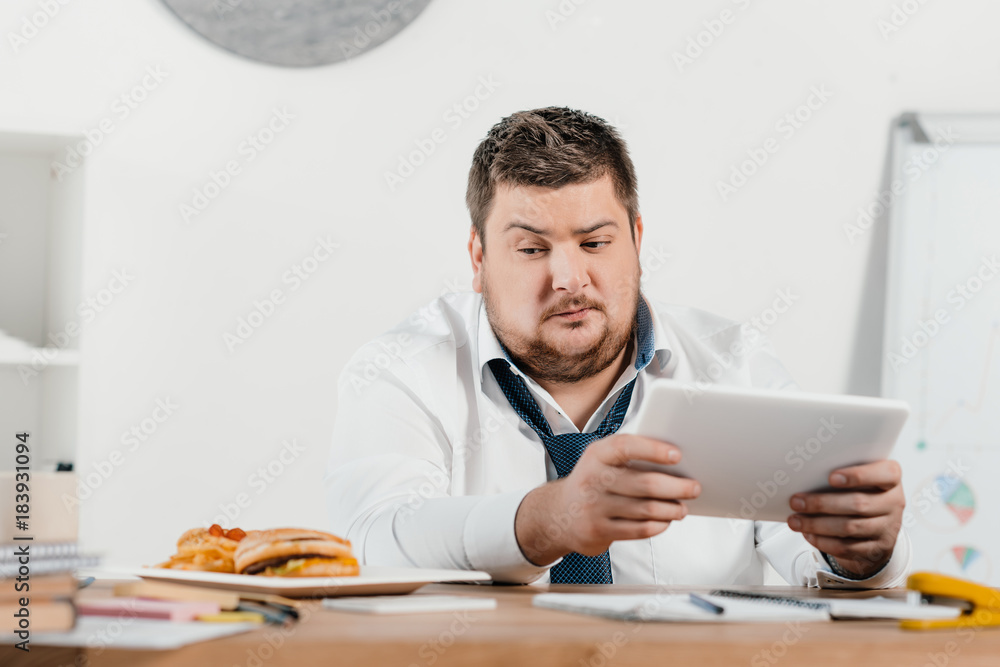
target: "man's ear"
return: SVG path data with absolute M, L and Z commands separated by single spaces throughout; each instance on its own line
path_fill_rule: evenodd
M 641 252 L 641 246 L 643 231 L 643 227 L 641 215 L 637 215 L 635 225 L 635 243 L 637 251 L 638 256 Z
M 482 287 L 483 251 L 481 239 L 478 234 L 474 225 L 471 228 L 468 246 L 473 272 L 472 286 L 474 291 L 478 293 L 482 293 Z

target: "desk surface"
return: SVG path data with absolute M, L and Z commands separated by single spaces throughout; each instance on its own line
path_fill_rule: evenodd
M 768 667 L 774 665 L 847 666 L 854 667 L 897 665 L 946 667 L 1000 666 L 1000 628 L 991 628 L 916 632 L 900 630 L 895 622 L 844 621 L 794 624 L 721 624 L 637 623 L 613 620 L 531 607 L 531 597 L 538 592 L 608 592 L 621 593 L 682 592 L 709 589 L 689 587 L 585 586 L 483 586 L 430 585 L 413 594 L 483 595 L 497 599 L 497 610 L 386 616 L 361 615 L 327 610 L 310 601 L 301 621 L 284 629 L 266 625 L 249 633 L 205 642 L 166 652 L 32 647 L 29 656 L 8 646 L 0 647 L 0 665 L 154 666 L 249 667 L 334 664 L 415 667 L 462 665 L 601 667 L 608 665 L 675 665 Z M 899 590 L 857 593 L 822 591 L 822 595 L 884 595 L 903 598 L 905 591 Z M 110 583 L 100 582 L 83 593 L 88 597 L 109 595 Z M 814 589 L 766 587 L 772 593 L 820 594 Z

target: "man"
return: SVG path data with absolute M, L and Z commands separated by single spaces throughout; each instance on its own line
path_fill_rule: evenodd
M 330 465 L 325 481 L 333 531 L 349 537 L 362 564 L 486 570 L 496 581 L 569 583 L 762 584 L 768 562 L 789 584 L 883 588 L 903 583 L 909 563 L 909 542 L 900 530 L 904 502 L 898 463 L 882 461 L 832 472 L 830 482 L 841 493 L 796 494 L 787 523 L 688 516 L 685 501 L 701 493 L 698 481 L 628 467 L 629 459 L 674 464 L 684 455 L 670 443 L 616 432 L 634 418 L 649 381 L 662 376 L 690 382 L 707 375 L 724 384 L 776 388 L 793 384 L 757 331 L 697 310 L 659 304 L 641 296 L 639 256 L 643 233 L 633 164 L 617 131 L 592 115 L 562 107 L 515 113 L 494 126 L 475 152 L 466 197 L 472 220 L 469 244 L 475 293 L 446 295 L 359 350 L 342 374 Z M 733 348 L 744 353 L 722 357 Z

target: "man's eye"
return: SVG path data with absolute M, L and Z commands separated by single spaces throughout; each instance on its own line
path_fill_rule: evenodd
M 590 247 L 596 249 L 607 245 L 611 242 L 605 241 L 601 241 L 599 242 L 587 242 L 582 244 L 583 246 Z
M 517 251 L 530 256 L 542 251 L 545 249 L 539 248 L 522 248 Z

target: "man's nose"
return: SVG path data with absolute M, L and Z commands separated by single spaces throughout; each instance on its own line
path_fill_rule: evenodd
M 589 275 L 586 258 L 580 248 L 575 246 L 567 248 L 554 248 L 550 256 L 550 270 L 552 274 L 552 286 L 554 290 L 564 290 L 572 293 L 580 290 L 589 284 Z

